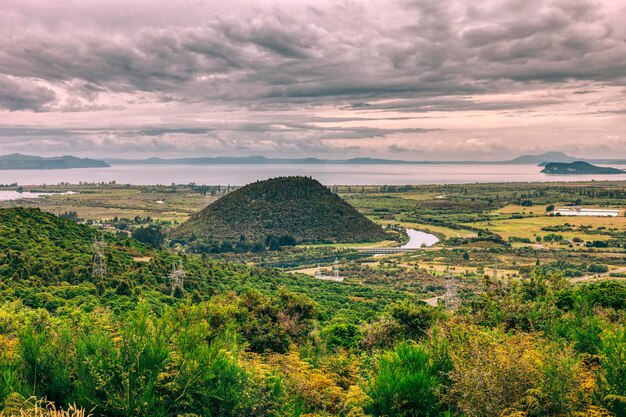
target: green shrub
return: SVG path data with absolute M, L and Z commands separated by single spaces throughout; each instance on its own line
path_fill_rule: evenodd
M 359 327 L 353 324 L 347 323 L 340 323 L 336 324 L 333 324 L 324 329 L 323 333 L 322 333 L 326 341 L 327 346 L 331 348 L 335 348 L 339 347 L 349 349 L 358 347 L 362 337 Z
M 374 372 L 372 376 L 364 385 L 364 390 L 370 399 L 364 407 L 364 411 L 375 416 L 419 416 L 430 417 L 440 415 L 441 410 L 438 395 L 438 389 L 441 382 L 438 376 L 430 353 L 422 346 L 409 342 L 398 345 L 394 351 L 383 354 L 377 358 Z

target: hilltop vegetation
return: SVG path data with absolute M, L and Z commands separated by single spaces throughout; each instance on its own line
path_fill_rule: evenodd
M 209 241 L 236 240 L 243 238 L 254 241 L 265 240 L 270 236 L 281 237 L 291 237 L 297 242 L 362 242 L 383 240 L 386 236 L 382 228 L 366 218 L 338 196 L 316 181 L 307 177 L 282 177 L 250 184 L 230 193 L 213 203 L 200 212 L 192 215 L 190 219 L 171 233 L 173 237 L 191 240 L 199 238 Z

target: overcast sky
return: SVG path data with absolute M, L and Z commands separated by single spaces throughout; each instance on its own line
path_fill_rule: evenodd
M 228 156 L 260 155 L 286 157 L 346 158 L 368 156 L 402 159 L 498 159 L 553 150 L 589 157 L 626 157 L 626 2 L 622 0 L 516 0 L 506 1 L 402 0 L 303 1 L 175 0 L 0 0 L 0 153 L 123 157 Z

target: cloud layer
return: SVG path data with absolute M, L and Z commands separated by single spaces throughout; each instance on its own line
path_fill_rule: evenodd
M 67 152 L 95 155 L 129 152 L 133 154 L 218 154 L 317 155 L 344 153 L 346 157 L 358 155 L 405 154 L 407 158 L 493 158 L 524 152 L 558 149 L 595 154 L 608 152 L 626 157 L 626 28 L 626 8 L 621 1 L 558 0 L 442 1 L 427 0 L 246 2 L 188 1 L 69 1 L 26 0 L 6 4 L 0 19 L 0 151 Z

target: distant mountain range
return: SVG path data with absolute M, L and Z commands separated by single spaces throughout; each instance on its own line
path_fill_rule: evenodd
M 626 164 L 626 160 L 622 161 L 598 160 L 587 160 L 570 156 L 562 152 L 549 152 L 544 154 L 534 155 L 524 155 L 511 160 L 493 161 L 415 161 L 386 159 L 363 157 L 348 159 L 328 159 L 308 158 L 294 159 L 268 158 L 261 156 L 235 157 L 208 157 L 165 159 L 159 158 L 137 159 L 105 159 L 105 161 L 112 165 L 198 165 L 257 164 L 293 164 L 297 165 L 308 164 L 314 165 L 319 164 L 387 165 L 394 164 L 455 164 L 460 165 L 464 164 L 471 165 L 514 164 L 544 164 L 550 162 L 562 162 L 567 163 L 581 160 L 598 163 Z
M 70 156 L 52 157 L 44 157 L 16 154 L 0 156 L 0 170 L 45 169 L 96 168 L 102 168 L 114 165 L 279 165 L 283 164 L 304 165 L 340 164 L 345 165 L 439 165 L 443 164 L 464 165 L 525 164 L 536 164 L 542 166 L 552 162 L 561 163 L 568 163 L 580 161 L 596 164 L 605 164 L 626 165 L 626 160 L 596 159 L 586 159 L 573 157 L 561 152 L 548 152 L 537 155 L 523 155 L 510 160 L 490 161 L 416 161 L 361 157 L 346 159 L 292 158 L 269 158 L 262 156 L 230 157 L 200 157 L 165 159 L 156 157 L 144 159 L 132 159 L 104 158 L 100 160 Z
M 421 162 L 367 158 L 355 158 L 344 160 L 330 160 L 314 158 L 287 159 L 281 158 L 268 158 L 261 156 L 249 156 L 245 157 L 206 157 L 188 158 L 166 159 L 159 158 L 137 159 L 104 159 L 112 165 L 121 165 L 125 164 L 132 165 L 218 165 L 241 164 L 265 164 L 269 165 L 282 164 L 365 164 L 413 164 Z M 422 162 L 426 163 L 432 162 Z
M 103 161 L 85 158 L 78 158 L 73 156 L 49 157 L 44 157 L 25 155 L 16 153 L 11 155 L 0 156 L 0 170 L 33 170 L 56 169 L 89 168 L 99 168 L 110 167 L 110 165 Z
M 544 164 L 549 162 L 566 163 L 573 162 L 582 160 L 579 158 L 573 157 L 566 154 L 562 152 L 548 152 L 543 154 L 535 155 L 525 155 L 518 157 L 506 162 L 512 164 Z

